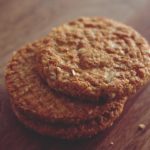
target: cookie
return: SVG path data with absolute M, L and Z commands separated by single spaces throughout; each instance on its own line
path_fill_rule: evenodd
M 71 22 L 62 25 L 58 27 L 53 29 L 49 36 L 45 38 L 38 48 L 39 50 L 36 61 L 37 63 L 37 70 L 40 74 L 42 78 L 46 79 L 48 84 L 50 88 L 70 96 L 77 97 L 75 100 L 81 99 L 84 100 L 89 100 L 93 102 L 98 102 L 102 100 L 119 99 L 124 96 L 137 92 L 135 91 L 148 81 L 150 77 L 150 49 L 149 45 L 145 39 L 138 33 L 130 27 L 115 21 L 109 19 L 97 17 L 93 17 L 89 18 L 83 17 Z
M 119 107 L 122 111 L 122 104 L 119 102 L 126 99 L 126 96 L 120 100 L 118 99 L 111 101 L 106 101 L 102 104 L 96 105 L 98 104 L 87 103 L 78 101 L 71 98 L 55 92 L 56 91 L 52 91 L 44 80 L 42 80 L 36 71 L 35 57 L 38 50 L 36 47 L 39 45 L 39 41 L 24 47 L 17 51 L 8 65 L 6 71 L 6 85 L 9 93 L 11 97 L 11 103 L 22 113 L 26 115 L 26 116 L 30 116 L 34 118 L 37 118 L 42 121 L 51 122 L 60 122 L 66 124 L 79 124 L 79 123 L 98 118 L 106 112 L 111 112 Z
M 29 118 L 29 116 L 25 116 L 24 114 L 20 113 L 14 105 L 13 108 L 13 109 L 18 119 L 26 126 L 43 135 L 47 135 L 53 137 L 64 139 L 73 140 L 73 139 L 86 138 L 91 137 L 97 134 L 101 131 L 111 126 L 114 122 L 120 115 L 122 112 L 124 106 L 125 100 L 124 101 L 120 101 L 120 106 L 115 108 L 113 112 L 109 112 L 109 111 L 102 115 L 101 115 L 99 119 L 94 119 L 90 121 L 76 125 L 70 125 L 72 126 L 64 125 L 60 124 L 62 123 L 48 123 L 37 119 Z

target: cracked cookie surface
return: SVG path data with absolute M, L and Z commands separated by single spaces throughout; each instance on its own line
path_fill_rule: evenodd
M 78 99 L 89 100 L 97 102 L 103 99 L 113 99 L 128 95 L 133 93 L 140 87 L 149 79 L 150 73 L 150 49 L 148 44 L 146 40 L 138 33 L 132 28 L 120 23 L 104 18 L 95 17 L 89 18 L 83 17 L 65 24 L 53 29 L 51 33 L 43 40 L 39 46 L 39 51 L 37 55 L 37 69 L 43 78 L 47 80 L 48 85 L 53 89 L 74 97 L 77 97 Z
M 17 51 L 8 65 L 6 71 L 6 84 L 7 88 L 12 100 L 11 101 L 13 105 L 25 115 L 30 117 L 37 118 L 40 120 L 48 122 L 60 122 L 66 124 L 77 124 L 88 121 L 94 119 L 100 118 L 104 113 L 112 113 L 120 107 L 120 110 L 122 110 L 122 101 L 126 101 L 126 97 L 119 100 L 109 101 L 103 104 L 99 105 L 89 103 L 85 103 L 77 101 L 71 98 L 65 96 L 54 91 L 50 90 L 49 86 L 42 80 L 38 74 L 35 69 L 36 65 L 35 64 L 35 56 L 38 50 L 36 47 L 40 42 L 35 42 L 24 47 Z

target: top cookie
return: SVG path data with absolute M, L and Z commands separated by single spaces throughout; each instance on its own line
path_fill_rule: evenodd
M 117 98 L 128 95 L 134 92 L 147 81 L 150 75 L 150 49 L 148 44 L 146 40 L 138 33 L 132 28 L 117 22 L 105 18 L 93 17 L 91 18 L 80 18 L 74 21 L 62 25 L 58 27 L 53 29 L 51 33 L 43 40 L 41 45 L 39 45 L 39 52 L 37 55 L 37 69 L 43 78 L 46 78 L 48 83 L 51 88 L 61 92 L 65 94 L 77 97 L 81 99 L 95 101 L 97 102 L 102 99 L 112 99 Z

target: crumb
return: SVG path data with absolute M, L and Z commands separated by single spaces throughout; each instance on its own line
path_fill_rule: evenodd
M 114 142 L 112 141 L 111 140 L 110 145 L 114 145 Z
M 139 124 L 138 127 L 140 130 L 144 130 L 146 127 L 146 125 L 144 124 Z

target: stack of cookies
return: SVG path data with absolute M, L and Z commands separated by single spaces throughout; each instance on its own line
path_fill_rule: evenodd
M 121 115 L 126 101 L 129 96 L 137 91 L 142 86 L 147 83 L 150 78 L 150 47 L 146 40 L 132 28 L 125 25 L 109 19 L 97 17 L 83 17 L 55 28 L 46 36 L 44 38 L 27 45 L 15 52 L 6 69 L 6 83 L 11 99 L 12 108 L 17 117 L 23 124 L 41 134 L 66 139 L 74 139 L 93 136 L 106 128 L 111 126 L 117 118 Z

